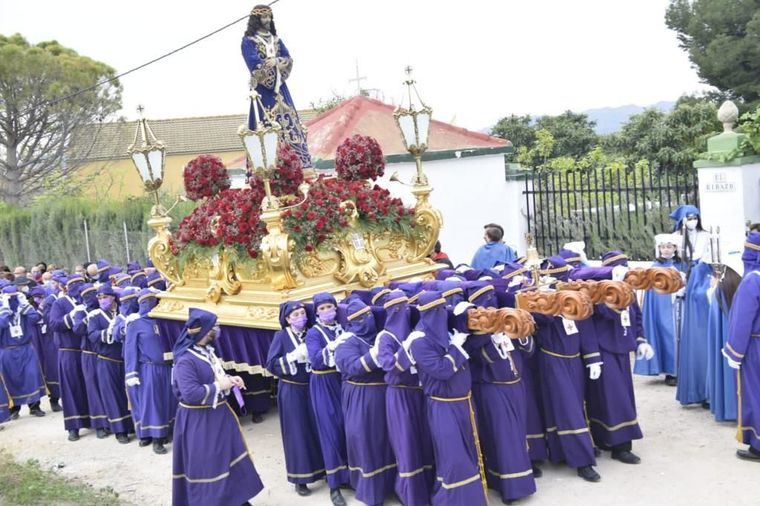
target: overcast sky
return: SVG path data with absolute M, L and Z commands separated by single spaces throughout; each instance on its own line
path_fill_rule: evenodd
M 509 113 L 554 114 L 564 111 L 633 104 L 646 105 L 705 89 L 663 19 L 668 0 L 470 0 L 466 1 L 380 0 L 280 0 L 273 8 L 278 33 L 294 56 L 294 69 L 288 83 L 298 109 L 333 94 L 354 95 L 357 87 L 347 81 L 354 76 L 357 58 L 364 87 L 378 90 L 388 103 L 400 100 L 404 66 L 413 65 L 422 98 L 433 107 L 435 118 L 473 129 L 483 129 Z M 249 12 L 255 2 L 227 1 L 132 0 L 125 2 L 70 0 L 0 0 L 0 34 L 20 33 L 34 43 L 53 38 L 84 55 L 106 62 L 121 72 L 178 47 Z M 246 25 L 243 21 L 223 32 L 123 79 L 124 107 L 122 114 L 132 120 L 138 103 L 144 104 L 149 118 L 161 118 L 246 113 L 248 72 L 240 53 L 240 40 Z

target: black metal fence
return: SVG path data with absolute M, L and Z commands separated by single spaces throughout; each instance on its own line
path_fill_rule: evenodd
M 562 172 L 536 171 L 526 176 L 524 193 L 526 201 L 528 228 L 540 253 L 546 256 L 556 254 L 566 242 L 582 240 L 586 241 L 586 253 L 590 259 L 598 259 L 605 251 L 622 250 L 635 260 L 651 260 L 654 255 L 653 235 L 671 231 L 672 225 L 667 215 L 676 207 L 683 204 L 698 205 L 698 183 L 696 173 L 682 174 L 661 173 L 644 166 L 639 166 L 632 169 L 605 168 Z

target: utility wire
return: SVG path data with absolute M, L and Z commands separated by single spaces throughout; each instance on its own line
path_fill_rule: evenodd
M 91 86 L 74 92 L 56 99 L 44 102 L 37 107 L 48 107 L 77 96 L 119 79 L 179 52 L 220 32 L 248 18 L 251 14 L 248 14 L 235 20 L 182 46 L 138 66 L 121 73 L 113 77 L 101 81 Z M 29 108 L 21 113 L 23 116 L 34 108 Z M 274 0 L 266 5 L 271 6 L 280 0 Z

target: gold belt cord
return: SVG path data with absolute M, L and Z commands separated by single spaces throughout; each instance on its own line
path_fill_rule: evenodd
M 488 504 L 488 491 L 485 472 L 484 462 L 481 450 L 474 408 L 473 409 L 471 394 L 467 398 L 468 405 L 470 413 L 470 417 L 478 458 L 479 471 L 483 488 L 486 504 Z

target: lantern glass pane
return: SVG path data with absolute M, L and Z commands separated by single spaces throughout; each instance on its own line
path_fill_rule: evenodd
M 418 138 L 418 143 L 427 145 L 428 139 L 430 122 L 431 118 L 429 112 L 423 111 L 425 112 L 420 112 L 417 116 Z
M 152 174 L 152 179 L 155 181 L 163 179 L 163 162 L 164 154 L 162 150 L 158 149 L 153 149 L 147 153 L 148 160 Z
M 259 169 L 263 167 L 263 160 L 261 143 L 259 137 L 254 134 L 250 134 L 243 137 L 245 147 L 254 169 Z
M 414 125 L 413 118 L 411 114 L 406 114 L 398 116 L 398 123 L 402 133 L 404 140 L 406 144 L 407 148 L 411 148 L 416 147 L 416 142 Z
M 133 152 L 131 157 L 138 171 L 140 176 L 143 183 L 150 182 L 151 180 L 151 175 L 148 164 L 148 161 L 144 153 L 140 152 Z
M 263 142 L 268 166 L 267 169 L 274 167 L 276 164 L 277 151 L 278 143 L 278 136 L 277 132 L 269 132 L 264 135 Z

